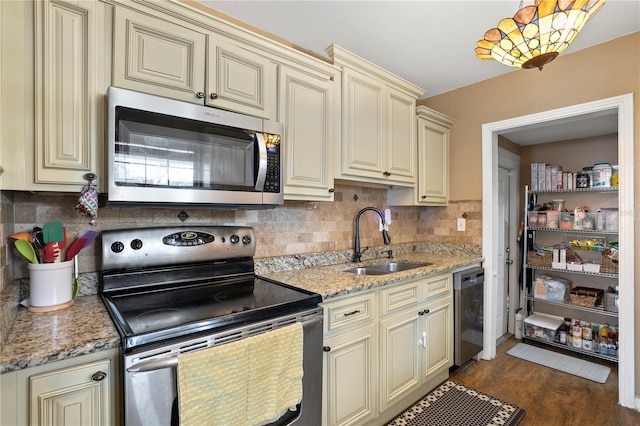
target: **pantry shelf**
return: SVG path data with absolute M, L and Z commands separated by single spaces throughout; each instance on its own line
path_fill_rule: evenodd
M 616 235 L 620 232 L 609 230 L 590 230 L 568 229 L 555 228 L 539 227 L 535 227 L 529 226 L 528 229 L 531 230 L 566 233 L 577 234 L 585 234 L 608 235 Z
M 539 211 L 532 211 L 533 206 L 547 202 L 561 194 L 580 194 L 578 204 L 590 205 L 594 201 L 601 200 L 600 195 L 608 193 L 618 194 L 618 187 L 602 187 L 565 190 L 551 190 L 529 191 L 529 187 L 525 185 L 524 232 L 526 243 L 523 258 L 524 268 L 529 270 L 522 275 L 525 290 L 521 296 L 525 312 L 525 325 L 529 317 L 546 314 L 557 319 L 564 319 L 565 325 L 569 317 L 572 323 L 576 321 L 609 323 L 618 328 L 619 314 L 603 309 L 607 296 L 606 289 L 616 286 L 618 281 L 617 266 L 612 258 L 605 254 L 611 245 L 617 249 L 613 241 L 617 241 L 617 221 L 608 225 L 603 215 L 604 222 L 600 225 L 597 215 L 588 228 L 583 230 L 588 213 L 584 210 L 585 218 L 580 220 L 575 216 L 567 218 L 562 216 L 570 214 L 559 207 L 555 210 L 548 210 L 539 223 Z M 557 336 L 547 336 L 548 340 L 540 336 L 523 333 L 526 339 L 570 351 L 615 362 L 619 362 L 615 354 L 603 354 L 586 348 L 579 348 L 553 341 Z M 579 289 L 591 290 L 605 294 L 600 302 L 594 307 L 594 301 L 583 306 L 570 299 L 568 292 Z M 558 218 L 553 217 L 552 223 L 557 223 L 557 227 L 547 227 L 549 218 L 548 213 L 561 211 Z M 570 282 L 563 296 L 557 294 L 562 287 L 563 280 Z M 579 285 L 574 288 L 573 281 L 566 276 L 574 276 Z M 562 242 L 557 242 L 559 233 L 563 234 Z M 564 263 L 565 269 L 559 269 Z M 542 285 L 540 289 L 534 283 Z M 607 198 L 607 203 L 614 203 Z
M 585 350 L 580 348 L 577 348 L 563 344 L 542 339 L 527 336 L 522 338 L 523 342 L 527 340 L 538 342 L 548 345 L 563 349 L 569 351 L 579 353 L 613 362 L 618 363 L 618 358 L 614 356 L 606 355 L 602 354 L 598 352 Z
M 617 274 L 600 273 L 581 271 L 575 271 L 563 269 L 559 269 L 548 267 L 528 264 L 524 267 L 539 270 L 543 270 L 557 272 L 564 272 L 574 274 L 586 275 L 602 277 L 613 278 L 618 278 Z
M 601 188 L 595 187 L 593 188 L 580 188 L 568 190 L 531 190 L 530 193 L 535 195 L 536 194 L 544 195 L 546 194 L 550 195 L 557 194 L 555 195 L 564 194 L 573 194 L 596 193 L 618 193 L 618 187 L 603 187 Z
M 560 306 L 567 308 L 585 312 L 595 313 L 595 314 L 608 316 L 614 318 L 618 318 L 618 313 L 614 312 L 606 311 L 602 303 L 592 308 L 572 304 L 569 300 L 562 302 L 557 302 L 536 298 L 532 294 L 528 295 L 528 300 L 537 303 L 544 303 L 544 304 Z

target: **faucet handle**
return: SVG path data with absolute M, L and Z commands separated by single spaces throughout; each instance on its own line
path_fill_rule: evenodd
M 381 255 L 385 253 L 387 253 L 388 260 L 389 259 L 393 259 L 393 250 L 391 249 L 387 249 L 389 250 L 384 250 L 380 252 Z

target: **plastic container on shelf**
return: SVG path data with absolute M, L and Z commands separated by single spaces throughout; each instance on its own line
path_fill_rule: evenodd
M 546 213 L 546 227 L 549 228 L 554 228 L 554 229 L 559 227 L 559 221 L 560 211 L 556 210 L 547 210 Z
M 619 185 L 619 165 L 612 165 L 612 169 L 611 184 L 612 187 L 618 187 Z
M 596 163 L 593 167 L 592 171 L 593 183 L 593 187 L 611 187 L 612 168 L 609 163 Z

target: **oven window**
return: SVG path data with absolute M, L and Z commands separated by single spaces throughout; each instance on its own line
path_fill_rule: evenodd
M 124 186 L 174 188 L 234 190 L 253 189 L 256 164 L 254 133 L 235 128 L 141 111 L 118 106 L 116 113 L 116 131 L 114 173 L 115 185 Z

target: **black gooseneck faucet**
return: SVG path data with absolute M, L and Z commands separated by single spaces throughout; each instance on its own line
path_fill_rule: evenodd
M 384 216 L 382 212 L 378 209 L 373 207 L 365 207 L 358 212 L 354 220 L 355 228 L 354 255 L 353 262 L 361 262 L 361 257 L 364 252 L 369 248 L 367 247 L 362 251 L 360 251 L 359 223 L 360 216 L 366 211 L 374 211 L 380 216 L 383 227 L 382 233 L 384 245 L 389 245 L 391 241 L 389 235 L 387 231 L 384 227 L 386 225 Z

